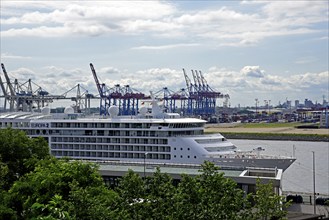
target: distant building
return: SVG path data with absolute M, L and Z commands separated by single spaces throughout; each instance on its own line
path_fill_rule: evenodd
M 305 107 L 308 108 L 312 108 L 314 105 L 312 101 L 311 100 L 305 99 L 304 104 Z
M 295 100 L 295 108 L 298 108 L 299 104 L 300 104 L 299 101 L 300 100 Z

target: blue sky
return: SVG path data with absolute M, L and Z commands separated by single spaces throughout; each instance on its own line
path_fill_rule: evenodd
M 62 94 L 79 83 L 91 93 L 97 93 L 89 66 L 90 61 L 94 64 L 100 79 L 110 87 L 116 84 L 128 85 L 147 94 L 149 90 L 157 91 L 166 86 L 175 92 L 186 86 L 182 69 L 186 69 L 192 79 L 190 69 L 201 70 L 211 87 L 220 92 L 230 95 L 231 106 L 253 105 L 256 97 L 260 100 L 270 100 L 274 105 L 287 99 L 293 101 L 297 99 L 302 101 L 306 98 L 321 102 L 324 94 L 328 101 L 329 74 L 328 69 L 328 1 L 165 1 L 23 1 L 1 0 L 1 60 L 12 78 L 25 83 L 29 78 L 53 94 Z

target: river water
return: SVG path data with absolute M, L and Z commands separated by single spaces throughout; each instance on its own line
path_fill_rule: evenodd
M 261 153 L 270 155 L 293 156 L 295 153 L 296 161 L 283 173 L 282 182 L 282 190 L 286 192 L 305 193 L 313 193 L 313 158 L 312 151 L 315 151 L 315 179 L 316 193 L 327 195 L 329 195 L 329 142 L 311 142 L 289 141 L 252 140 L 239 140 L 235 139 L 230 141 L 242 150 L 249 150 L 260 146 L 266 150 Z

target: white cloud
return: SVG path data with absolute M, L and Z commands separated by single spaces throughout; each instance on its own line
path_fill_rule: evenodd
M 140 46 L 131 48 L 131 49 L 138 50 L 159 50 L 170 49 L 184 47 L 193 47 L 198 46 L 200 45 L 195 43 L 191 43 L 189 44 L 174 44 L 166 45 L 150 46 Z
M 30 59 L 33 57 L 25 56 L 15 55 L 7 53 L 2 53 L 0 56 L 2 57 L 0 58 L 7 59 Z
M 3 26 L 1 33 L 3 37 L 28 36 L 46 37 L 81 36 L 91 36 L 108 35 L 113 33 L 130 35 L 143 34 L 149 34 L 154 37 L 167 38 L 175 38 L 183 41 L 192 37 L 199 42 L 194 41 L 199 44 L 214 40 L 216 46 L 245 46 L 254 45 L 266 38 L 279 36 L 296 35 L 327 31 L 312 27 L 312 25 L 323 22 L 328 22 L 328 6 L 326 1 L 272 1 L 258 2 L 248 1 L 241 4 L 257 4 L 260 8 L 254 12 L 241 12 L 228 7 L 202 9 L 197 11 L 179 10 L 179 4 L 171 4 L 167 2 L 159 1 L 81 1 L 77 2 L 73 1 L 5 1 L 2 6 L 3 15 L 1 19 Z
M 32 11 L 23 11 L 21 15 L 0 19 L 3 25 L 13 25 L 11 26 L 26 24 L 26 26 L 22 28 L 17 27 L 2 31 L 2 35 L 6 37 L 19 36 L 25 35 L 30 36 L 35 32 L 35 36 L 42 36 L 46 37 L 55 36 L 66 36 L 69 34 L 77 35 L 81 34 L 91 36 L 109 33 L 112 31 L 123 32 L 133 32 L 139 29 L 146 31 L 147 29 L 153 30 L 157 27 L 158 28 L 171 25 L 168 23 L 163 23 L 155 20 L 172 13 L 174 8 L 169 4 L 159 2 L 147 1 L 140 2 L 136 1 L 130 2 L 111 1 L 107 2 L 103 1 L 92 1 L 66 2 L 66 4 L 60 4 L 57 8 L 53 1 L 46 2 L 42 2 L 39 6 L 38 2 L 31 1 L 29 6 L 28 4 L 20 6 Z M 4 4 L 4 9 L 16 11 L 15 4 Z M 48 4 L 51 8 L 44 9 Z M 51 31 L 51 34 L 46 33 Z
M 260 69 L 260 67 L 258 66 L 246 66 L 242 68 L 241 71 L 242 74 L 248 77 L 263 78 L 264 76 L 265 71 Z
M 7 70 L 9 76 L 12 82 L 14 82 L 14 79 L 17 79 L 20 85 L 24 83 L 30 79 L 34 80 L 35 78 L 36 80 L 36 73 L 34 71 L 27 68 L 19 68 L 19 69 L 11 71 Z
M 328 1 L 284 1 L 286 2 L 278 1 L 269 1 L 263 8 L 264 13 L 265 13 L 270 17 L 275 18 L 273 19 L 291 18 L 291 22 L 292 21 L 297 18 L 302 20 L 296 20 L 304 23 L 311 23 L 315 22 L 324 21 L 327 19 L 328 13 L 327 9 L 328 9 Z M 319 14 L 320 10 L 324 13 Z
M 283 100 L 288 96 L 293 99 L 304 99 L 306 96 L 311 97 L 321 97 L 322 94 L 328 94 L 328 89 L 329 72 L 327 71 L 316 73 L 303 73 L 287 76 L 283 76 L 275 74 L 269 74 L 262 70 L 257 66 L 247 66 L 238 71 L 222 68 L 213 67 L 209 68 L 208 72 L 205 76 L 211 87 L 220 92 L 229 94 L 233 103 L 253 103 L 254 98 L 262 99 Z M 258 78 L 247 76 L 245 75 L 251 72 L 258 74 L 263 77 Z
M 100 68 L 98 72 L 98 73 L 106 75 L 104 74 L 112 74 L 110 75 L 115 74 L 119 74 L 120 72 L 120 70 L 116 68 L 112 67 L 102 67 L 104 68 Z
M 312 63 L 316 61 L 316 58 L 311 56 L 307 57 L 302 57 L 295 61 L 296 64 L 307 64 Z

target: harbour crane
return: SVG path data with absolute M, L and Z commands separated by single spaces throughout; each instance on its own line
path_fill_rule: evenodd
M 105 85 L 105 83 L 100 83 L 98 78 L 94 67 L 92 63 L 90 63 L 91 70 L 98 90 L 100 97 L 100 115 L 109 115 L 108 110 L 110 106 L 114 105 L 119 107 L 119 114 L 124 115 L 134 115 L 138 113 L 139 100 L 147 98 L 144 94 L 135 90 L 128 85 L 120 86 L 120 84 L 116 84 L 114 87 L 110 88 Z

